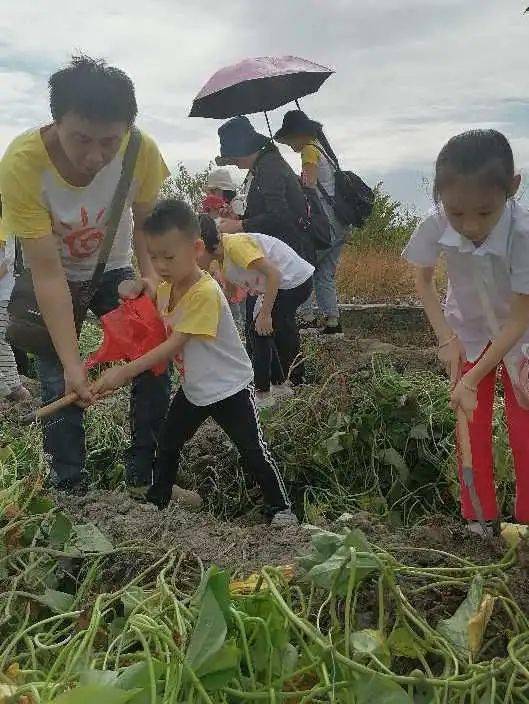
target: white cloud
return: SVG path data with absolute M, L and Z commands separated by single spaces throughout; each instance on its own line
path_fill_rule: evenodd
M 116 0 L 52 0 L 46 4 L 29 0 L 5 3 L 0 16 L 0 151 L 16 133 L 48 119 L 46 77 L 75 50 L 104 57 L 128 71 L 136 82 L 141 122 L 158 140 L 171 165 L 182 159 L 194 169 L 204 165 L 217 154 L 216 121 L 186 118 L 193 97 L 216 69 L 249 55 L 295 54 L 335 67 L 336 73 L 322 88 L 319 94 L 302 100 L 306 111 L 321 120 L 344 163 L 377 180 L 406 172 L 406 201 L 422 201 L 422 175 L 428 175 L 439 148 L 449 136 L 470 126 L 493 125 L 511 135 L 518 162 L 523 165 L 529 157 L 529 143 L 520 132 L 524 103 L 516 108 L 507 101 L 524 96 L 529 18 L 522 15 L 524 4 L 518 0 L 480 0 L 480 4 L 457 0 L 333 0 L 289 0 L 284 3 L 240 0 L 228 0 L 216 6 L 206 0 L 130 0 L 125 4 Z M 270 115 L 274 129 L 280 124 L 283 110 Z M 255 116 L 256 127 L 267 129 L 262 116 Z M 288 153 L 289 162 L 297 166 L 297 157 Z M 417 172 L 416 191 L 410 174 Z

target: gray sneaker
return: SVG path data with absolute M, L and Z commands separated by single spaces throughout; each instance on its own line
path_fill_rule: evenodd
M 299 526 L 299 522 L 296 516 L 291 509 L 285 509 L 276 513 L 273 517 L 270 524 L 272 527 L 283 528 L 295 526 Z

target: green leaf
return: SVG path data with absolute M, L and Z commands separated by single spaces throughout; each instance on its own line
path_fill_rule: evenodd
M 53 502 L 48 497 L 42 496 L 34 496 L 30 501 L 27 506 L 27 513 L 34 515 L 40 515 L 45 514 L 52 510 L 54 506 Z
M 49 537 L 51 545 L 56 546 L 63 546 L 70 538 L 72 530 L 72 523 L 64 514 L 59 512 L 55 516 L 50 531 Z
M 228 685 L 234 677 L 238 674 L 240 657 L 240 651 L 233 640 L 229 640 L 220 649 L 204 662 L 199 668 L 195 670 L 195 674 L 200 678 L 203 685 L 208 691 L 216 690 Z
M 357 652 L 367 654 L 375 653 L 384 646 L 384 637 L 380 631 L 369 629 L 366 629 L 354 632 L 350 634 L 350 641 L 351 645 Z
M 413 439 L 427 439 L 430 437 L 426 424 L 421 423 L 412 427 L 408 436 Z
M 399 685 L 391 679 L 375 674 L 371 676 L 362 676 L 356 680 L 352 688 L 356 696 L 356 704 L 412 704 L 412 701 L 406 691 Z
M 108 685 L 87 685 L 76 687 L 66 692 L 51 701 L 55 704 L 94 704 L 98 702 L 106 704 L 125 704 L 131 701 L 137 692 L 133 691 L 124 691 Z
M 483 598 L 483 579 L 478 574 L 474 579 L 470 587 L 466 598 L 458 608 L 452 617 L 440 621 L 437 626 L 437 631 L 444 637 L 463 654 L 468 654 L 470 650 L 469 633 L 469 623 L 479 609 Z
M 342 431 L 337 431 L 325 441 L 325 445 L 328 455 L 332 455 L 337 453 L 343 450 L 342 438 L 348 434 Z
M 46 589 L 43 595 L 38 598 L 39 602 L 50 608 L 53 611 L 57 613 L 64 613 L 70 611 L 74 602 L 74 596 L 70 594 L 59 591 L 56 591 L 52 589 Z
M 73 538 L 72 540 L 73 546 L 83 553 L 92 553 L 107 554 L 113 551 L 113 544 L 101 533 L 97 527 L 92 524 L 85 524 L 83 525 L 73 525 Z
M 393 448 L 388 448 L 380 452 L 379 457 L 382 462 L 395 468 L 397 471 L 402 482 L 405 483 L 408 481 L 410 472 L 401 454 Z
M 134 696 L 130 701 L 130 704 L 150 704 L 151 700 L 150 689 L 151 684 L 148 664 L 144 661 L 132 664 L 119 674 L 116 683 L 116 687 L 127 691 L 132 690 L 136 692 Z M 162 678 L 165 671 L 165 667 L 159 660 L 153 660 L 154 677 L 157 682 Z
M 116 672 L 105 670 L 88 669 L 81 673 L 79 679 L 79 685 L 84 686 L 107 686 L 114 685 L 118 676 Z
M 138 586 L 133 585 L 126 588 L 126 590 L 122 596 L 121 599 L 124 609 L 124 615 L 127 619 L 135 608 L 140 604 L 147 599 L 148 595 L 145 590 Z
M 222 610 L 212 590 L 207 588 L 203 597 L 199 613 L 186 654 L 186 660 L 190 667 L 197 670 L 220 650 L 225 640 L 227 632 L 227 624 Z
M 420 654 L 427 653 L 421 641 L 408 627 L 401 626 L 394 629 L 388 639 L 387 643 L 393 655 L 402 657 L 415 658 Z

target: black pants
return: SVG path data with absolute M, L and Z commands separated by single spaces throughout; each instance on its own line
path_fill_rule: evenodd
M 296 311 L 311 295 L 313 283 L 312 278 L 292 290 L 279 290 L 272 312 L 272 319 L 274 331 L 273 336 L 262 336 L 257 334 L 252 308 L 249 318 L 251 341 L 251 357 L 254 369 L 256 389 L 260 391 L 268 391 L 271 383 L 278 384 L 283 383 L 288 377 L 294 385 L 302 383 L 304 372 L 303 364 L 297 360 L 300 350 L 300 338 L 296 320 Z
M 148 494 L 148 499 L 163 509 L 170 502 L 172 487 L 176 480 L 182 448 L 192 437 L 205 420 L 212 417 L 225 432 L 239 451 L 244 470 L 250 474 L 260 485 L 268 509 L 273 512 L 291 507 L 284 483 L 277 466 L 264 439 L 255 402 L 253 384 L 236 394 L 216 403 L 205 406 L 197 406 L 188 401 L 182 389 L 178 390 L 173 400 L 160 435 L 154 470 L 154 482 Z
M 131 447 L 127 450 L 126 473 L 127 483 L 131 485 L 151 485 L 153 461 L 158 434 L 169 404 L 170 382 L 168 372 L 156 377 L 149 370 L 135 378 L 132 384 L 130 417 L 131 431 Z M 66 487 L 81 480 L 86 454 L 83 420 L 83 411 L 79 406 L 72 405 L 45 419 L 43 423 L 43 435 L 44 451 L 51 456 L 54 484 Z M 134 272 L 128 268 L 106 272 L 91 303 L 91 309 L 96 315 L 101 316 L 117 307 L 119 303 L 118 294 L 119 283 L 124 280 L 134 278 Z M 64 372 L 58 356 L 54 353 L 38 358 L 39 377 L 41 382 L 43 403 L 47 402 L 64 395 Z

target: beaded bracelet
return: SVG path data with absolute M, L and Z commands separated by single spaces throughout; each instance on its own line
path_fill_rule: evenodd
M 474 393 L 476 393 L 478 389 L 466 383 L 463 378 L 460 381 L 461 384 L 465 389 Z

